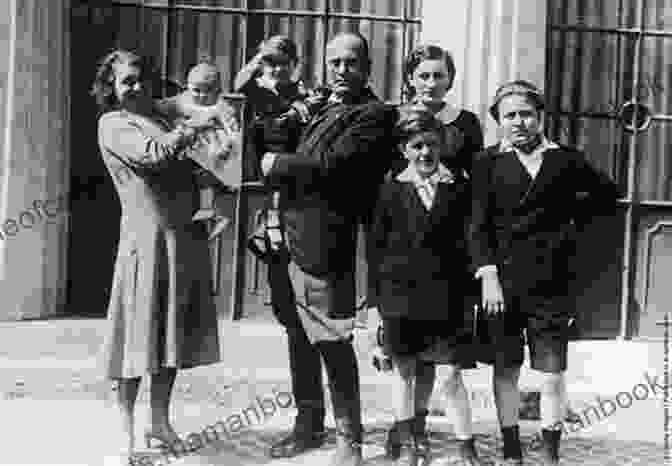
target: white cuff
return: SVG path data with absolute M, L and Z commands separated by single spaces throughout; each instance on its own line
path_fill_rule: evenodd
M 493 273 L 497 273 L 497 266 L 495 265 L 487 265 L 479 267 L 475 274 L 475 279 L 480 279 L 483 275 Z

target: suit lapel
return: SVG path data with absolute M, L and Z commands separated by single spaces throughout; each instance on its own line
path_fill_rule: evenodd
M 314 117 L 303 132 L 303 145 L 308 142 L 311 146 L 315 144 L 316 140 L 322 137 L 339 119 L 348 109 L 345 107 L 338 109 L 334 105 L 328 108 L 324 108 L 322 113 Z
M 503 178 L 506 185 L 504 192 L 513 197 L 508 201 L 515 205 L 523 203 L 527 198 L 532 187 L 533 180 L 514 152 L 501 152 L 495 155 L 499 158 L 496 162 L 497 170 Z
M 402 182 L 403 196 L 405 200 L 405 207 L 409 214 L 408 218 L 412 219 L 411 227 L 410 230 L 415 232 L 420 235 L 424 235 L 429 218 L 429 214 L 420 197 L 414 184 L 410 182 Z
M 436 224 L 442 217 L 450 209 L 450 205 L 456 196 L 455 184 L 442 183 L 438 183 L 435 197 L 432 209 L 429 213 L 430 226 Z

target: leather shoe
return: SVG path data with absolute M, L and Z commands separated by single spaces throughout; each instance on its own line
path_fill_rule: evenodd
M 505 459 L 500 459 L 495 462 L 496 466 L 523 466 L 523 459 L 521 458 L 507 458 Z
M 294 431 L 286 437 L 273 444 L 270 449 L 269 456 L 273 458 L 291 458 L 301 454 L 309 450 L 320 448 L 324 443 L 326 439 L 326 432 L 312 433 L 301 433 Z

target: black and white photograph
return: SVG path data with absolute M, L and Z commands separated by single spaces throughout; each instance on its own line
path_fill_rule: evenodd
M 672 0 L 0 0 L 0 393 L 0 466 L 672 466 L 672 285 L 672 147 Z

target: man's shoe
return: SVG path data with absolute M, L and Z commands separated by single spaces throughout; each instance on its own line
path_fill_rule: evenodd
M 337 445 L 336 450 L 330 461 L 329 466 L 362 466 L 363 462 L 362 457 L 362 425 L 355 425 L 347 419 L 336 419 L 337 431 Z
M 523 459 L 521 458 L 506 458 L 504 459 L 497 459 L 495 465 L 498 466 L 524 466 Z
M 320 448 L 324 443 L 326 439 L 326 432 L 312 433 L 301 433 L 294 430 L 291 434 L 272 445 L 269 452 L 269 456 L 273 458 L 291 458 L 301 454 L 309 450 Z

